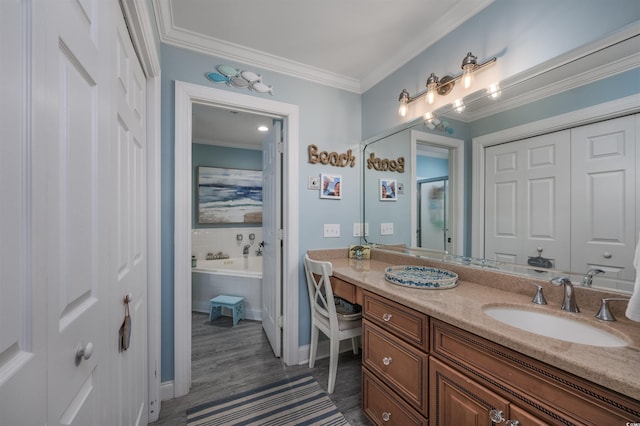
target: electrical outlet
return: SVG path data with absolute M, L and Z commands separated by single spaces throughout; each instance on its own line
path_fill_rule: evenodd
M 336 238 L 340 237 L 340 224 L 324 224 L 324 238 Z
M 394 231 L 394 228 L 393 223 L 381 223 L 380 234 L 381 235 L 393 235 Z

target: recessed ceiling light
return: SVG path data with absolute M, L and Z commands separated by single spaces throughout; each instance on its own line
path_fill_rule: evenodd
M 266 132 L 270 129 L 267 126 L 263 125 L 262 125 L 258 127 L 258 130 L 261 132 Z

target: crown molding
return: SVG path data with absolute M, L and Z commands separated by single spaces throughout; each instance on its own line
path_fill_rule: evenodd
M 185 30 L 174 25 L 171 10 L 170 0 L 154 0 L 160 40 L 164 43 L 198 52 L 213 55 L 231 61 L 253 66 L 324 85 L 360 94 L 361 90 L 359 80 L 297 62 L 215 38 L 207 37 Z

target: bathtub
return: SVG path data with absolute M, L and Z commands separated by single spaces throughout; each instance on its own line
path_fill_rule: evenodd
M 262 257 L 255 257 L 213 260 L 198 260 L 196 267 L 192 268 L 192 311 L 209 313 L 209 300 L 221 294 L 244 297 L 245 319 L 261 320 L 262 294 Z M 230 314 L 228 311 L 222 314 Z

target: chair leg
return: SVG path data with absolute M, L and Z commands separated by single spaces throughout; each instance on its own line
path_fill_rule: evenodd
M 310 348 L 309 361 L 309 368 L 313 368 L 315 364 L 317 348 L 318 344 L 319 334 L 319 329 L 316 327 L 312 325 L 311 336 Z
M 357 355 L 359 350 L 359 339 L 357 336 L 351 338 L 352 344 L 353 353 Z
M 334 391 L 337 373 L 337 369 L 339 353 L 339 341 L 336 337 L 330 340 L 330 357 L 329 372 L 328 387 L 327 392 L 331 395 Z

